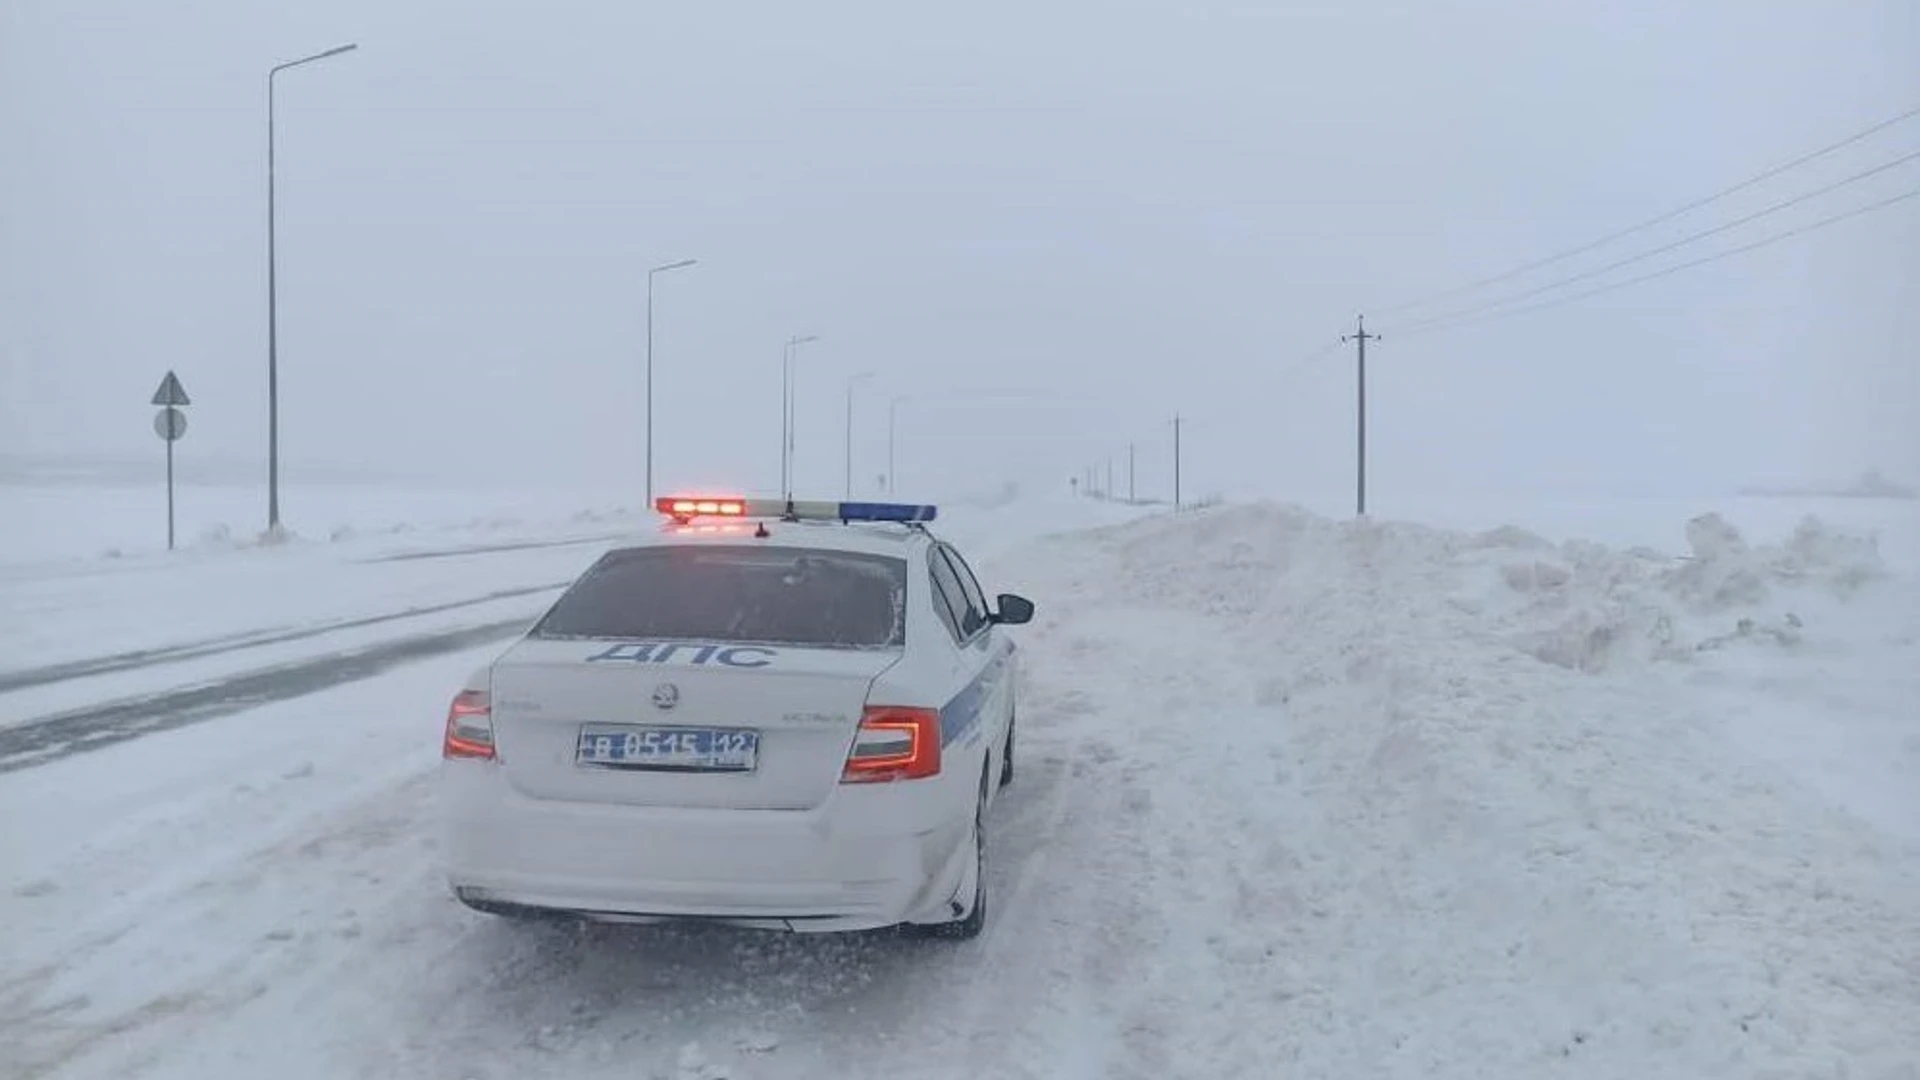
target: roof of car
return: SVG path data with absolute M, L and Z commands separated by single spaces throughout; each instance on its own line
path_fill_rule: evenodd
M 823 549 L 905 557 L 917 543 L 931 540 L 931 535 L 924 527 L 882 524 L 766 520 L 750 522 L 664 524 L 655 532 L 624 539 L 615 548 L 757 544 L 781 547 Z

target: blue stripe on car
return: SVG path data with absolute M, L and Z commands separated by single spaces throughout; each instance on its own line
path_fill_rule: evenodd
M 943 747 L 951 745 L 971 736 L 973 731 L 981 722 L 985 704 L 1008 670 L 1012 648 L 1002 648 L 978 676 L 965 686 L 939 710 Z

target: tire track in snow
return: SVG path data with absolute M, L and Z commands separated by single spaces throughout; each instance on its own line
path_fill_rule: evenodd
M 1162 1079 L 1167 1076 L 1273 1076 L 1298 1039 L 1300 976 L 1285 947 L 1312 931 L 1301 895 L 1321 892 L 1293 850 L 1299 831 L 1313 822 L 1286 764 L 1299 750 L 1284 697 L 1263 692 L 1261 678 L 1290 682 L 1307 674 L 1291 654 L 1247 654 L 1234 619 L 1267 604 L 1257 590 L 1219 589 L 1197 598 L 1170 597 L 1168 581 L 1136 579 L 1123 560 L 1118 575 L 1138 585 L 1133 595 L 1105 596 L 1097 578 L 1117 573 L 1100 552 L 1058 551 L 1061 562 L 1044 575 L 1060 598 L 1035 630 L 1032 697 L 1051 723 L 1034 727 L 1031 745 L 1065 754 L 1075 792 L 1030 874 L 1043 906 L 1015 914 L 1035 922 L 1009 937 L 1019 951 L 990 996 L 975 999 L 962 1033 L 992 1043 L 968 1046 L 970 1060 L 995 1059 L 1002 1076 Z
M 378 962 L 368 956 L 339 953 L 365 932 L 355 911 L 338 909 L 344 878 L 364 883 L 353 895 L 368 905 L 376 933 L 384 917 L 426 906 L 446 908 L 444 893 L 418 888 L 431 862 L 415 858 L 401 889 L 379 889 L 381 875 L 393 869 L 397 849 L 429 850 L 429 841 L 413 829 L 429 802 L 428 774 L 403 761 L 389 766 L 336 814 L 313 821 L 271 822 L 245 845 L 212 848 L 189 865 L 138 888 L 136 901 L 61 926 L 66 938 L 57 961 L 0 982 L 0 1030 L 18 1033 L 14 1059 L 24 1080 L 55 1076 L 120 1077 L 167 1071 L 168 1056 L 259 1000 L 345 962 L 363 976 Z M 62 991 L 61 984 L 88 984 L 74 972 L 93 974 L 94 993 Z M 284 1046 L 298 1020 L 273 1023 Z
M 0 693 L 92 676 L 229 653 L 240 650 L 305 640 L 341 631 L 368 627 L 557 590 L 566 586 L 566 581 L 505 589 L 462 600 L 408 608 L 377 615 L 330 621 L 303 627 L 249 631 L 177 644 L 125 652 L 31 669 L 0 672 Z
M 1286 738 L 1281 724 L 1229 720 L 1246 714 L 1245 675 L 1226 662 L 1218 624 L 1177 612 L 1108 610 L 1099 621 L 1080 630 L 1088 656 L 1120 658 L 1112 670 L 1126 674 L 1102 688 L 1108 704 L 1097 712 L 1118 748 L 1102 788 L 1105 802 L 1095 818 L 1108 833 L 1111 852 L 1092 874 L 1102 929 L 1115 939 L 1081 957 L 1088 975 L 1074 982 L 1083 1032 L 1092 1046 L 1059 1043 L 1053 1068 L 1064 1074 L 1122 1078 L 1255 1075 L 1263 1071 L 1265 1032 L 1249 1030 L 1241 1020 L 1248 1001 L 1269 993 L 1271 965 L 1234 963 L 1260 933 L 1258 912 L 1239 910 L 1265 868 L 1249 856 L 1251 845 L 1277 832 L 1266 811 L 1272 779 L 1269 749 Z M 1223 746 L 1212 741 L 1223 732 L 1236 738 Z
M 631 535 L 623 531 L 561 540 L 519 541 L 441 549 L 401 552 L 357 560 L 364 563 L 380 563 L 414 561 L 520 551 L 616 542 Z
M 1016 878 L 995 896 L 999 908 L 975 955 L 964 957 L 959 991 L 936 995 L 915 1012 L 940 1019 L 942 1050 L 919 1061 L 889 1064 L 893 1076 L 950 1076 L 941 1061 L 991 1062 L 991 1075 L 1052 1080 L 1111 1077 L 1124 1058 L 1122 1027 L 1111 1002 L 1139 984 L 1156 930 L 1156 912 L 1138 885 L 1148 854 L 1126 805 L 1133 755 L 1124 749 L 1136 711 L 1133 679 L 1113 677 L 1124 664 L 1075 614 L 1081 604 L 1065 599 L 1073 591 L 1065 588 L 1032 633 L 1020 733 L 1028 762 L 1044 761 L 1046 771 L 1028 766 L 1026 778 L 1047 780 L 1036 803 L 1023 805 L 999 827 L 1000 851 L 1027 849 L 1013 860 Z
M 526 628 L 531 617 L 520 617 L 418 635 L 319 658 L 266 668 L 224 679 L 141 698 L 119 701 L 31 720 L 0 730 L 0 774 L 27 768 L 72 755 L 380 675 L 396 666 L 505 638 Z
M 1011 882 L 999 882 L 988 932 L 946 981 L 907 999 L 905 1011 L 933 1040 L 924 1061 L 887 1062 L 884 1076 L 943 1078 L 951 1061 L 992 1062 L 991 1076 L 1045 1080 L 1223 1075 L 1198 1066 L 1218 1058 L 1211 1048 L 1234 1038 L 1230 1009 L 1199 1017 L 1187 999 L 1211 993 L 1221 965 L 1208 947 L 1191 893 L 1215 894 L 1217 879 L 1235 870 L 1215 864 L 1224 853 L 1216 820 L 1228 820 L 1248 789 L 1236 783 L 1212 792 L 1207 778 L 1177 761 L 1196 730 L 1188 716 L 1227 706 L 1224 694 L 1208 689 L 1169 710 L 1166 697 L 1193 689 L 1139 655 L 1146 648 L 1163 660 L 1168 637 L 1110 631 L 1111 608 L 1096 620 L 1063 613 L 1063 602 L 1034 634 L 1032 683 L 1023 693 L 1022 741 L 1031 765 L 1024 776 L 1045 781 L 1034 803 L 1022 803 L 997 827 L 1000 851 L 1017 850 Z M 1188 647 L 1201 653 L 1218 644 L 1212 634 L 1195 634 Z M 1207 682 L 1204 665 L 1193 666 L 1196 683 Z M 1199 793 L 1192 807 L 1184 787 Z
M 979 942 L 980 959 L 965 982 L 956 1011 L 961 1018 L 958 1028 L 964 1037 L 991 1029 L 985 1018 L 1003 1001 L 1010 976 L 1024 968 L 1029 942 L 1042 925 L 1041 912 L 1032 894 L 1035 884 L 1045 880 L 1050 850 L 1058 839 L 1075 791 L 1071 771 L 1064 762 L 1048 759 L 1050 779 L 1041 805 L 1021 815 L 1026 821 L 1012 820 L 1005 812 L 991 836 L 1004 836 L 1010 828 L 1032 823 L 1019 834 L 1032 837 L 1035 847 L 1017 866 L 1011 886 L 1003 885 L 988 896 L 992 908 L 983 941 Z M 1029 767 L 1024 774 L 1017 772 L 1011 796 L 1025 774 L 1031 783 L 1034 770 Z M 1003 810 L 1015 809 L 1004 798 L 1000 805 Z

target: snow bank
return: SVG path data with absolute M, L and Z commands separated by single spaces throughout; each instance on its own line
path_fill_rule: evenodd
M 1784 543 L 1753 546 L 1725 519 L 1710 513 L 1685 523 L 1689 555 L 1675 557 L 1642 548 L 1619 550 L 1582 540 L 1553 544 L 1520 527 L 1506 526 L 1471 534 L 1396 522 L 1335 522 L 1292 507 L 1262 505 L 1157 521 L 1150 527 L 1109 534 L 1133 599 L 1210 613 L 1250 615 L 1273 607 L 1292 574 L 1320 575 L 1335 566 L 1364 572 L 1365 577 L 1418 595 L 1441 577 L 1458 573 L 1463 583 L 1446 585 L 1446 606 L 1477 617 L 1472 632 L 1491 635 L 1540 662 L 1576 671 L 1595 672 L 1653 662 L 1685 662 L 1699 652 L 1739 643 L 1790 648 L 1821 628 L 1807 625 L 1814 614 L 1829 615 L 1865 585 L 1888 574 L 1873 539 L 1837 533 L 1815 517 L 1806 517 Z M 1163 568 L 1203 567 L 1206 573 L 1169 573 Z
M 1061 1048 L 1031 1074 L 1231 1076 L 1615 1077 L 1914 1076 L 1920 1063 L 1920 795 L 1920 736 L 1911 706 L 1920 668 L 1913 583 L 1883 574 L 1872 545 L 1808 521 L 1782 542 L 1754 544 L 1712 516 L 1689 523 L 1686 556 L 1543 540 L 1517 527 L 1471 533 L 1386 522 L 1334 522 L 1283 506 L 1252 506 L 1142 523 L 1060 540 L 1001 565 L 1041 583 L 1025 711 L 1029 746 L 1061 745 L 1089 779 L 1074 813 L 1087 827 L 1085 852 L 1054 854 L 1053 879 L 1101 883 L 1048 889 L 1046 922 L 1099 926 L 1098 945 L 1030 944 L 1034 968 L 1097 971 L 1098 995 L 1018 990 L 988 1016 L 1031 1039 L 1028 1012 L 1082 1017 L 1093 1050 Z
M 1866 583 L 1888 574 L 1872 539 L 1837 534 L 1816 518 L 1805 518 L 1785 543 L 1751 547 L 1739 531 L 1716 514 L 1689 520 L 1684 531 L 1692 554 L 1674 561 L 1645 552 L 1621 553 L 1590 544 L 1564 544 L 1555 557 L 1501 564 L 1502 581 L 1524 602 L 1509 613 L 1510 632 L 1535 659 L 1587 672 L 1649 660 L 1683 661 L 1699 651 L 1739 643 L 1798 646 L 1807 630 L 1807 612 L 1829 613 Z

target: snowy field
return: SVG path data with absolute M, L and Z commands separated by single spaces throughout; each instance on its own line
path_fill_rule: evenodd
M 640 491 L 545 489 L 469 490 L 399 485 L 328 483 L 283 486 L 282 522 L 298 543 L 313 544 L 363 539 L 366 535 L 400 537 L 416 534 L 499 534 L 544 527 L 567 518 L 609 516 L 642 500 Z M 75 558 L 111 561 L 166 552 L 166 492 L 159 480 L 143 483 L 104 478 L 75 484 L 0 482 L 0 519 L 9 525 L 0 535 L 0 564 L 57 562 Z M 176 491 L 176 545 L 186 553 L 218 552 L 257 545 L 266 524 L 265 484 L 182 483 Z
M 1589 539 L 1615 546 L 1680 550 L 1684 522 L 1703 513 L 1716 512 L 1755 536 L 1784 536 L 1808 513 L 1851 535 L 1878 534 L 1884 557 L 1908 570 L 1920 573 L 1920 500 L 1711 494 L 1695 497 L 1554 496 L 1497 494 L 1423 494 L 1377 491 L 1370 506 L 1377 518 L 1474 531 L 1519 523 L 1552 540 Z M 337 483 L 291 486 L 284 494 L 284 519 L 299 544 L 402 541 L 424 537 L 547 535 L 568 521 L 616 520 L 638 503 L 638 491 L 565 488 L 467 490 Z M 96 482 L 69 486 L 0 482 L 0 567 L 77 560 L 111 562 L 165 555 L 165 490 L 156 483 Z M 264 526 L 264 496 L 261 484 L 182 484 L 178 498 L 178 559 L 256 546 Z M 1339 489 L 1290 500 L 1333 519 L 1351 515 L 1352 493 Z
M 995 814 L 994 923 L 969 945 L 636 927 L 521 927 L 470 914 L 447 897 L 435 867 L 431 776 L 447 697 L 497 646 L 464 647 L 84 752 L 58 746 L 0 769 L 0 1077 L 365 1078 L 1239 1077 L 1920 1078 L 1920 571 L 1917 504 L 1879 500 L 1521 503 L 1481 500 L 1381 503 L 1381 520 L 1360 525 L 1266 503 L 1160 516 L 1078 500 L 953 509 L 945 529 L 974 558 L 989 586 L 1033 596 L 1040 616 L 1026 632 L 1020 776 Z M 617 535 L 648 524 L 601 501 L 364 500 L 346 490 L 324 524 L 276 547 L 215 536 L 171 556 L 118 535 L 128 520 L 92 493 L 36 494 L 39 534 L 0 554 L 0 739 L 55 714 L 525 617 Z

